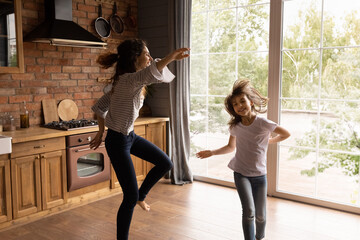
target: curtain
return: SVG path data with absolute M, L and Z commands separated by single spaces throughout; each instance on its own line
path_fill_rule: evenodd
M 190 132 L 189 125 L 190 103 L 190 59 L 188 58 L 181 61 L 176 61 L 173 66 L 176 77 L 174 81 L 170 85 L 169 89 L 170 105 L 170 130 L 171 156 L 174 166 L 171 172 L 171 183 L 180 185 L 193 182 L 193 177 L 189 166 L 190 148 Z M 183 47 L 190 47 L 190 32 L 191 10 L 191 0 L 171 0 L 169 6 L 169 22 L 170 26 L 169 31 L 170 46 L 171 50 Z

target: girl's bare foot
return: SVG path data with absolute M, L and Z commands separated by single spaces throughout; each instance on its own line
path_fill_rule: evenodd
M 138 201 L 137 203 L 142 209 L 146 211 L 150 211 L 150 206 L 144 201 Z

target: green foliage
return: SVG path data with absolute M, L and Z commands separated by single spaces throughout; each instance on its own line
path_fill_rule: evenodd
M 211 0 L 209 1 L 197 0 L 193 2 L 192 27 L 192 36 L 191 47 L 192 51 L 191 64 L 191 100 L 191 118 L 190 131 L 194 134 L 207 132 L 228 134 L 228 128 L 227 123 L 229 119 L 229 115 L 224 109 L 224 99 L 226 95 L 230 93 L 232 87 L 235 80 L 239 78 L 247 78 L 251 79 L 253 84 L 262 94 L 267 95 L 268 56 L 269 3 L 261 5 L 248 5 L 265 1 L 254 0 L 246 1 L 224 0 Z M 246 5 L 247 7 L 234 8 L 237 1 L 239 5 Z M 263 52 L 253 52 L 253 51 L 263 50 Z M 205 10 L 212 9 L 207 13 Z M 239 52 L 235 53 L 237 49 Z
M 12 67 L 17 67 L 18 66 L 17 59 L 17 54 L 13 54 L 13 56 L 12 54 L 10 58 L 9 65 L 7 66 Z
M 359 140 L 355 131 L 350 126 L 348 122 L 343 120 L 338 120 L 331 122 L 327 122 L 323 121 L 321 122 L 319 139 L 321 151 L 320 157 L 317 162 L 313 160 L 314 167 L 300 171 L 302 175 L 306 175 L 310 177 L 315 176 L 316 168 L 319 173 L 323 172 L 327 169 L 333 167 L 341 168 L 344 174 L 350 176 L 354 177 L 359 175 L 360 153 L 357 155 L 354 153 L 359 152 L 360 147 Z M 315 124 L 314 129 L 308 132 L 300 139 L 296 139 L 297 146 L 303 146 L 316 145 Z M 288 160 L 302 159 L 306 157 L 312 150 L 293 147 L 289 149 L 291 154 Z M 355 154 L 347 154 L 340 152 L 333 152 L 332 150 L 347 152 L 352 152 Z
M 359 99 L 360 90 L 360 74 L 359 70 L 360 66 L 360 54 L 358 48 L 337 48 L 324 50 L 321 56 L 322 62 L 322 80 L 321 85 L 323 98 L 338 98 Z M 287 97 L 315 97 L 318 88 L 320 52 L 316 50 L 295 50 L 297 51 L 283 50 L 282 96 Z M 299 21 L 295 24 L 289 27 L 284 34 L 283 44 L 285 49 L 293 49 L 315 47 L 320 47 L 320 19 L 321 15 L 318 11 L 314 3 L 304 12 L 299 10 L 298 15 Z M 350 45 L 355 42 L 359 43 L 358 32 L 351 32 L 360 29 L 360 17 L 353 12 L 345 17 L 346 20 L 343 28 L 347 30 L 343 32 L 336 32 L 335 27 L 334 18 L 325 13 L 324 17 L 323 46 L 345 46 Z M 353 91 L 349 90 L 353 87 Z

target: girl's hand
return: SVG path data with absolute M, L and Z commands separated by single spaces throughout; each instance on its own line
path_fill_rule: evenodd
M 290 138 L 290 133 L 284 128 L 280 126 L 277 126 L 273 132 L 277 134 L 276 136 L 272 137 L 270 137 L 268 143 L 271 144 L 275 143 L 280 142 L 288 138 L 289 136 Z
M 90 148 L 94 149 L 95 150 L 99 147 L 102 142 L 102 137 L 103 133 L 100 131 L 98 131 L 95 137 L 95 138 L 90 141 Z
M 207 158 L 213 156 L 213 154 L 211 150 L 203 150 L 205 151 L 201 151 L 197 153 L 196 154 L 197 157 L 202 159 L 203 158 Z

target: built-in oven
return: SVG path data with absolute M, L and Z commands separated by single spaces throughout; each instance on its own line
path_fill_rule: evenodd
M 96 132 L 89 132 L 91 133 L 86 133 L 68 136 L 67 137 L 67 161 L 68 183 L 68 191 L 72 191 L 81 188 L 99 183 L 110 179 L 110 161 L 108 156 L 106 152 L 104 140 L 102 143 L 96 150 L 91 149 L 89 145 L 90 141 L 96 136 Z

